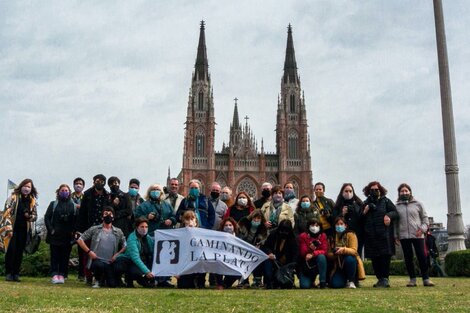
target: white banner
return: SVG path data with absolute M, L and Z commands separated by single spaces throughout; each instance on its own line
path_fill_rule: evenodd
M 267 259 L 267 255 L 259 249 L 232 235 L 224 232 L 191 227 L 155 231 L 155 245 L 152 272 L 155 276 L 176 276 L 194 273 L 216 273 L 216 274 L 241 276 L 245 279 L 262 262 Z

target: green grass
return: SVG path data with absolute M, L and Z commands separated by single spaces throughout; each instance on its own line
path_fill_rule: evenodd
M 220 291 L 212 289 L 198 290 L 145 289 L 141 288 L 127 289 L 93 289 L 72 279 L 63 285 L 52 285 L 47 278 L 22 278 L 22 283 L 15 283 L 0 281 L 0 312 L 185 312 L 279 312 L 283 313 L 292 312 L 433 312 L 468 312 L 470 307 L 470 278 L 432 278 L 437 286 L 432 288 L 426 288 L 420 285 L 416 288 L 406 288 L 407 277 L 391 277 L 391 289 L 378 289 L 371 287 L 375 281 L 374 277 L 369 276 L 359 289 L 293 290 L 259 290 L 251 289 L 239 290 L 233 289 Z

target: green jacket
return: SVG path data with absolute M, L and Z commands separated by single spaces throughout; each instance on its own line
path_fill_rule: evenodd
M 142 243 L 137 237 L 136 231 L 134 231 L 127 237 L 127 247 L 125 253 L 119 256 L 119 258 L 122 257 L 129 259 L 141 270 L 144 275 L 151 271 L 144 263 L 141 258 L 142 247 Z M 154 249 L 154 241 L 151 236 L 147 235 L 147 239 L 148 251 L 150 251 L 153 257 Z
M 164 229 L 173 228 L 176 223 L 176 219 L 172 208 L 170 204 L 163 200 L 159 201 L 147 200 L 141 204 L 137 207 L 134 213 L 135 218 L 143 217 L 148 218 L 148 214 L 152 212 L 155 213 L 155 219 L 149 220 L 148 225 L 149 228 L 148 231 L 151 236 L 156 229 Z M 164 222 L 168 219 L 172 220 L 172 225 L 170 226 L 165 225 Z

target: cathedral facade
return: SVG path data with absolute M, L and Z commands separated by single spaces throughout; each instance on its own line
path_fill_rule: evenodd
M 182 169 L 179 175 L 183 195 L 188 193 L 188 182 L 192 179 L 199 179 L 202 183 L 204 192 L 208 195 L 212 181 L 217 181 L 222 186 L 230 186 L 235 194 L 241 191 L 246 191 L 251 197 L 256 198 L 260 197 L 260 189 L 263 182 L 269 182 L 274 185 L 282 185 L 287 182 L 292 182 L 297 195 L 313 194 L 310 148 L 305 101 L 297 70 L 291 25 L 288 26 L 287 43 L 285 56 L 284 71 L 281 80 L 281 90 L 277 105 L 272 107 L 277 109 L 276 134 L 276 153 L 265 152 L 263 141 L 261 141 L 260 149 L 246 119 L 244 123 L 240 121 L 236 98 L 235 103 L 228 144 L 224 143 L 220 151 L 215 151 L 215 119 L 213 90 L 211 84 L 205 39 L 205 24 L 201 22 L 197 55 L 189 95 L 186 117 Z

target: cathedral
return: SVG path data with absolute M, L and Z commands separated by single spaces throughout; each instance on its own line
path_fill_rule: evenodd
M 301 87 L 300 79 L 297 70 L 291 25 L 288 26 L 284 71 L 281 80 L 281 90 L 277 105 L 276 138 L 276 153 L 264 152 L 263 140 L 258 150 L 258 145 L 246 119 L 244 123 L 240 121 L 236 98 L 234 106 L 233 119 L 230 126 L 229 144 L 224 143 L 220 151 L 215 151 L 215 118 L 213 90 L 211 84 L 205 39 L 205 25 L 202 20 L 200 27 L 200 33 L 196 60 L 189 95 L 186 117 L 182 169 L 178 177 L 181 183 L 181 192 L 186 195 L 188 191 L 188 182 L 192 179 L 197 179 L 201 181 L 203 186 L 202 191 L 209 195 L 212 182 L 217 181 L 222 186 L 229 186 L 233 189 L 234 195 L 241 191 L 245 191 L 255 199 L 260 197 L 260 189 L 263 182 L 269 182 L 273 185 L 282 185 L 288 182 L 293 183 L 297 195 L 313 194 L 310 148 L 305 100 Z

